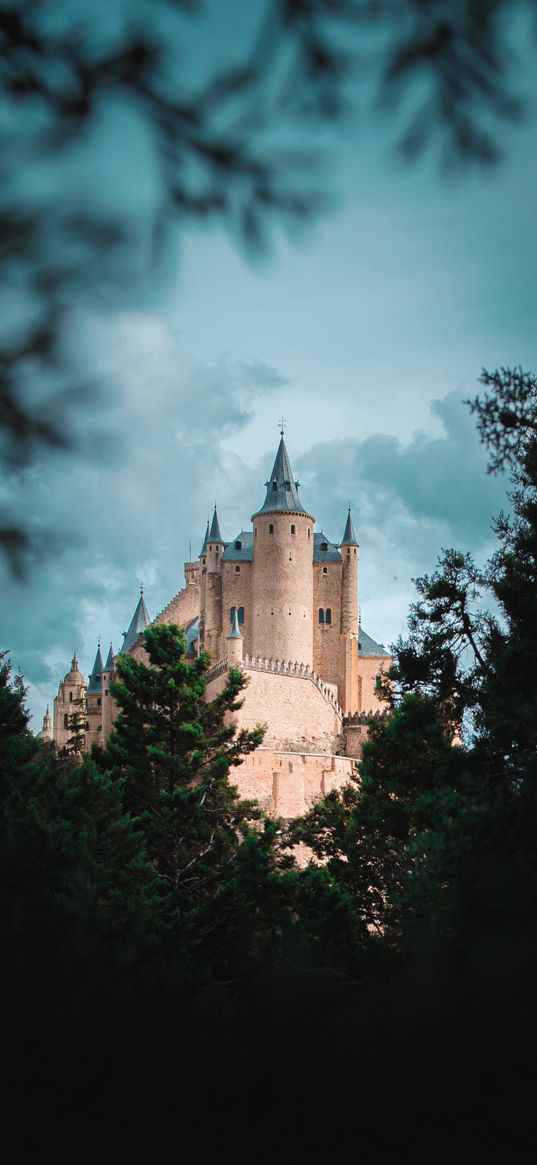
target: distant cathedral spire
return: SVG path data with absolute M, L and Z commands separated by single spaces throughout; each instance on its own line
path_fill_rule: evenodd
M 107 672 L 114 670 L 114 655 L 113 651 L 112 642 L 110 642 L 110 646 L 108 654 L 105 665 L 103 670 Z

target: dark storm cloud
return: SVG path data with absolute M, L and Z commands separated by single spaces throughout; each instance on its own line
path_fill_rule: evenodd
M 233 466 L 221 442 L 244 428 L 251 418 L 253 401 L 259 393 L 272 392 L 286 380 L 276 369 L 256 359 L 238 363 L 224 357 L 211 365 L 189 364 L 174 334 L 152 316 L 125 316 L 110 335 L 100 326 L 94 338 L 99 373 L 119 387 L 93 422 L 93 431 L 102 430 L 102 447 L 80 456 L 50 459 L 10 478 L 3 491 L 16 499 L 23 523 L 38 522 L 44 534 L 46 554 L 34 564 L 26 586 L 6 576 L 3 580 L 4 612 L 9 612 L 0 630 L 1 641 L 32 686 L 32 706 L 36 711 L 53 696 L 75 649 L 86 675 L 93 661 L 98 633 L 118 649 L 138 597 L 138 581 L 143 577 L 150 614 L 155 615 L 183 584 L 182 561 L 199 553 L 208 509 L 217 495 L 223 502 L 234 489 Z M 121 354 L 119 375 L 115 360 Z

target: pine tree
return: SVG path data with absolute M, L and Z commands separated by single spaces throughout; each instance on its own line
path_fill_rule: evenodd
M 263 730 L 237 731 L 232 716 L 238 710 L 245 676 L 237 669 L 230 669 L 222 691 L 210 702 L 205 700 L 205 676 L 210 658 L 204 653 L 193 659 L 186 658 L 187 642 L 183 631 L 175 625 L 156 625 L 143 632 L 148 662 L 120 656 L 117 666 L 119 678 L 111 689 L 120 710 L 105 752 L 93 751 L 98 764 L 124 783 L 125 806 L 146 839 L 147 851 L 160 882 L 169 917 L 173 917 L 184 938 L 190 927 L 197 936 L 223 930 L 229 902 L 226 886 L 235 875 L 234 865 L 242 842 L 249 837 L 249 844 L 262 846 L 262 834 L 255 824 L 262 814 L 253 803 L 241 801 L 229 778 L 230 770 L 261 742 Z

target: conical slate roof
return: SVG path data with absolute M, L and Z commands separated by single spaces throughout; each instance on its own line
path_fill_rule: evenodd
M 239 626 L 238 621 L 238 615 L 236 607 L 232 608 L 231 624 L 231 628 L 229 633 L 226 639 L 241 639 L 242 637 Z
M 252 516 L 265 512 L 297 512 L 306 513 L 299 499 L 298 493 L 299 483 L 293 479 L 293 475 L 284 439 L 282 434 L 270 479 L 266 483 L 267 492 L 263 507 Z
M 108 672 L 114 670 L 114 656 L 112 644 L 111 642 L 106 662 L 104 666 L 104 671 Z
M 350 506 L 349 509 L 345 529 L 341 545 L 354 545 L 358 546 L 358 544 L 354 530 L 351 514 Z
M 213 517 L 209 533 L 207 539 L 207 543 L 223 543 L 224 541 L 221 535 L 217 513 L 216 505 L 215 505 Z
M 121 648 L 120 654 L 125 654 L 131 649 L 139 637 L 151 621 L 142 592 L 128 630 L 124 634 L 124 641 Z
M 97 693 L 101 691 L 102 687 L 102 683 L 103 661 L 99 644 L 92 671 L 89 678 L 88 687 L 88 694 Z
M 198 557 L 200 558 L 206 554 L 207 549 L 207 545 L 209 534 L 209 519 L 207 519 L 207 522 L 205 534 L 201 549 Z

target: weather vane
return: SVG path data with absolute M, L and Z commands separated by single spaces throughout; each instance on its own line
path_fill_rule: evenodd
M 284 427 L 286 423 L 286 419 L 282 416 L 278 422 L 278 428 L 279 426 L 281 436 L 283 437 L 284 433 Z
M 140 594 L 143 595 L 144 584 L 143 580 L 140 580 Z

